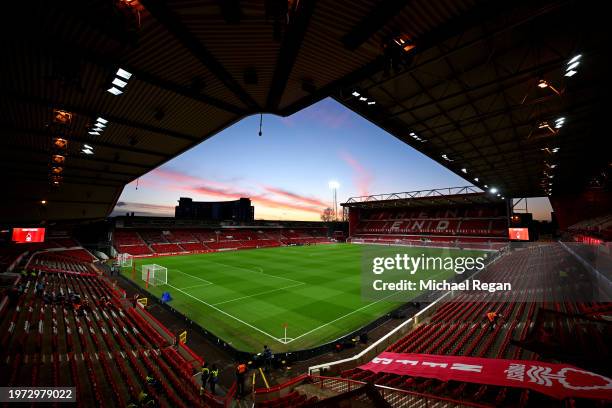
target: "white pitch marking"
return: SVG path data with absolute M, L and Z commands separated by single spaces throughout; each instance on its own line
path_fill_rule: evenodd
M 262 272 L 258 272 L 253 270 L 226 264 L 224 263 L 213 261 L 207 260 L 207 262 L 239 270 L 246 271 L 251 273 L 260 274 L 274 278 L 290 281 L 296 283 L 305 284 L 305 282 L 303 282 L 280 276 L 273 275 L 264 273 L 262 268 L 258 267 L 261 271 Z
M 204 284 L 200 284 L 186 287 L 180 288 L 181 290 L 192 289 L 192 288 L 205 287 L 212 285 L 211 283 L 202 283 Z
M 348 313 L 333 320 L 304 333 L 293 339 L 289 340 L 286 344 L 305 336 L 313 332 L 329 325 L 348 316 L 353 314 L 370 306 L 380 302 L 392 296 L 396 295 L 401 292 L 395 292 L 391 294 L 374 302 L 368 304 L 360 308 Z
M 374 302 L 368 304 L 360 308 L 348 313 L 322 325 L 302 334 L 284 344 L 289 343 L 313 332 L 329 325 L 335 322 L 366 308 L 382 301 L 401 292 L 395 292 L 391 294 Z M 444 273 L 445 272 L 439 272 L 431 277 L 434 278 Z
M 212 305 L 219 305 L 229 303 L 236 301 L 253 297 L 265 294 L 271 293 L 282 290 L 297 287 L 303 285 L 305 285 L 305 283 L 299 283 L 297 284 L 288 286 L 270 290 L 253 294 L 225 301 L 219 302 Z
M 230 314 L 206 302 L 205 302 L 198 298 L 184 291 L 169 284 L 166 285 L 182 293 L 203 304 L 241 323 L 281 343 L 283 342 L 281 340 L 258 328 Z
M 213 285 L 213 283 L 209 281 L 204 279 L 197 276 L 192 275 L 181 271 L 177 269 L 172 269 L 174 270 L 170 270 L 170 272 L 177 272 L 190 277 L 204 282 L 210 285 Z

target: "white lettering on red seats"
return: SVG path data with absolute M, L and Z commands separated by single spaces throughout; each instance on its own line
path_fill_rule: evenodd
M 396 360 L 396 362 L 401 364 L 408 365 L 416 366 L 418 363 L 418 361 L 414 360 Z
M 446 230 L 450 224 L 449 221 L 445 220 L 440 220 L 437 225 L 436 229 L 440 231 L 441 230 Z
M 427 362 L 426 361 L 422 363 L 423 366 L 436 367 L 448 368 L 448 364 L 447 363 L 443 363 Z
M 472 372 L 482 372 L 483 366 L 481 365 L 474 365 L 459 363 L 453 363 L 451 367 L 449 368 L 452 370 L 467 371 Z

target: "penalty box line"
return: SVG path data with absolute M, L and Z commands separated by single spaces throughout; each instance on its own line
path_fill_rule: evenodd
M 206 285 L 203 284 L 199 285 L 190 286 L 190 287 L 203 286 L 209 285 L 213 285 L 213 283 L 209 281 L 204 279 L 197 276 L 192 275 L 181 271 L 177 269 L 170 269 L 169 272 L 177 272 L 184 275 L 191 277 L 191 278 L 199 280 L 205 283 Z
M 275 292 L 300 286 L 305 285 L 305 283 L 300 283 L 296 284 L 283 287 L 266 291 L 240 297 L 237 298 L 224 301 L 213 304 L 214 306 L 218 305 L 234 302 L 236 301 L 254 297 Z
M 394 292 L 387 296 L 363 306 L 360 308 L 339 317 L 333 320 L 315 328 L 296 337 L 283 344 L 287 344 L 299 339 L 318 330 L 344 318 L 380 302 L 400 293 L 402 292 Z M 433 275 L 432 278 L 438 277 L 445 272 L 440 272 Z
M 169 284 L 166 285 L 182 293 L 203 304 L 221 313 L 226 316 L 231 318 L 261 333 L 282 344 L 285 344 L 278 338 L 240 319 L 226 312 L 221 309 L 202 300 L 180 289 Z

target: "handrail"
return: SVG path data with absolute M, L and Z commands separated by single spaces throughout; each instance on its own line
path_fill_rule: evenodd
M 292 385 L 302 381 L 309 377 L 309 374 L 304 373 L 285 382 L 286 383 L 279 384 L 270 388 L 261 388 L 255 389 L 255 394 L 265 394 L 270 393 L 277 392 Z
M 477 408 L 491 408 L 490 405 L 483 404 L 446 397 L 430 394 L 407 390 L 395 388 L 377 384 L 374 384 L 377 390 L 384 392 L 390 392 L 413 396 L 414 397 L 424 399 L 433 399 L 433 400 Z M 323 381 L 333 381 L 357 385 L 360 386 L 367 384 L 366 382 L 344 378 L 310 375 L 309 378 L 316 384 L 318 379 L 323 387 Z
M 284 383 L 268 389 L 262 388 L 254 390 L 256 395 L 264 395 L 272 393 L 276 393 L 283 389 L 290 387 L 293 385 L 309 380 L 314 384 L 318 384 L 325 389 L 324 382 L 334 382 L 338 384 L 347 385 L 349 392 L 352 387 L 358 388 L 368 383 L 362 381 L 338 377 L 333 377 L 303 374 Z M 490 405 L 483 404 L 446 397 L 414 391 L 399 389 L 378 384 L 374 384 L 375 388 L 384 396 L 390 393 L 403 395 L 426 400 L 432 400 L 449 403 L 456 405 L 464 406 L 474 408 L 491 408 Z

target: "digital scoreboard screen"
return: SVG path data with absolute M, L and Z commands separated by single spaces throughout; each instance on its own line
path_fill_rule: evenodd
M 45 236 L 45 228 L 13 228 L 12 235 L 12 241 L 16 243 L 29 243 L 44 242 Z
M 510 228 L 508 229 L 509 233 L 509 237 L 511 240 L 528 241 L 529 239 L 529 233 L 528 228 Z

